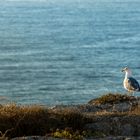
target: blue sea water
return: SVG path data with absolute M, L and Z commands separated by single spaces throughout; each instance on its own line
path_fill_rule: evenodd
M 126 92 L 123 88 L 122 83 L 124 76 L 120 71 L 122 67 L 129 66 L 132 70 L 134 76 L 140 83 L 140 4 L 140 0 L 124 0 L 122 3 L 122 0 L 44 0 L 40 1 L 34 0 L 7 0 L 5 1 L 0 1 L 0 103 L 14 102 L 20 104 L 41 104 L 45 105 L 68 104 L 76 104 L 85 103 L 91 99 L 102 95 L 108 92 Z

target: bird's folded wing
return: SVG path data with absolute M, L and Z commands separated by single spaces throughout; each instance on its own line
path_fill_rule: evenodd
M 131 77 L 127 79 L 126 84 L 127 88 L 130 90 L 139 90 L 140 88 L 139 84 L 136 79 L 135 79 Z

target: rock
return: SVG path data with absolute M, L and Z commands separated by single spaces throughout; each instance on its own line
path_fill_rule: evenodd
M 94 99 L 90 101 L 89 100 L 89 104 L 94 106 L 94 108 L 98 108 L 98 111 L 105 110 L 111 112 L 124 112 L 131 111 L 137 107 L 138 107 L 138 106 L 140 102 L 140 98 L 138 96 L 137 98 L 133 96 L 119 95 L 119 99 L 115 99 L 117 100 L 113 99 L 118 97 L 115 97 L 118 95 L 111 95 L 112 98 L 107 100 L 108 97 L 109 99 L 109 96 L 104 99 Z M 105 100 L 107 101 L 104 101 Z
M 135 137 L 121 136 L 107 136 L 109 137 L 97 138 L 92 138 L 94 137 L 90 138 L 83 138 L 83 140 L 140 140 L 140 137 Z M 67 140 L 69 139 L 55 138 L 51 137 L 39 136 L 29 136 L 27 137 L 19 137 L 11 139 L 12 140 Z
M 46 137 L 44 136 L 28 136 L 26 137 L 19 137 L 13 138 L 10 140 L 46 140 Z
M 106 135 L 123 136 L 140 136 L 140 131 L 139 127 L 140 121 L 140 117 L 138 116 L 126 116 L 128 117 L 124 116 L 101 116 L 99 117 L 95 117 L 93 122 L 92 123 L 88 123 L 85 125 L 85 129 L 95 131 L 101 132 Z
M 28 136 L 26 137 L 18 137 L 10 139 L 12 140 L 66 140 L 68 139 L 56 138 L 43 136 Z
M 136 134 L 134 135 L 139 136 L 140 134 L 140 125 L 137 125 L 136 131 L 135 132 Z
M 128 103 L 129 102 L 123 102 L 125 103 L 114 104 L 112 110 L 118 112 L 123 112 L 130 111 L 132 107 L 132 104 Z
M 90 123 L 85 125 L 85 129 L 94 131 L 101 132 L 107 135 L 108 135 L 111 130 L 111 127 L 109 123 L 105 122 L 98 122 L 94 123 Z
M 120 131 L 122 136 L 133 136 L 135 131 L 134 127 L 130 124 L 124 124 L 126 125 L 122 125 L 120 128 Z
M 140 140 L 140 137 L 132 137 L 124 136 L 120 136 L 112 137 L 114 136 L 110 136 L 108 137 L 102 138 L 92 139 L 95 140 Z

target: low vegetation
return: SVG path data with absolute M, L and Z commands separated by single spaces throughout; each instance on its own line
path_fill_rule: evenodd
M 7 105 L 1 106 L 0 111 L 0 122 L 1 138 L 2 136 L 15 137 L 19 136 L 38 135 L 44 135 L 52 133 L 55 134 L 54 131 L 58 129 L 58 128 L 62 130 L 66 128 L 67 127 L 71 127 L 73 131 L 77 131 L 75 130 L 82 128 L 82 125 L 87 122 L 88 122 L 88 119 L 84 116 L 78 112 L 76 112 L 73 110 L 66 110 L 61 112 L 53 111 L 52 111 L 45 107 L 39 106 L 18 106 L 15 104 L 9 104 L 11 105 Z
M 7 139 L 12 137 L 38 135 L 46 135 L 56 137 L 61 137 L 78 140 L 82 140 L 83 138 L 84 137 L 97 136 L 101 137 L 107 135 L 102 132 L 94 130 L 88 130 L 83 127 L 85 124 L 94 123 L 96 119 L 96 117 L 103 116 L 101 117 L 106 117 L 126 115 L 124 116 L 140 116 L 140 107 L 138 106 L 137 108 L 130 112 L 125 112 L 125 114 L 122 112 L 117 112 L 109 113 L 106 111 L 93 113 L 92 112 L 90 116 L 89 113 L 82 113 L 73 108 L 60 110 L 61 109 L 51 109 L 44 106 L 34 105 L 26 106 L 22 106 L 14 104 L 9 104 L 5 105 L 1 105 L 0 108 L 0 140 L 7 137 Z M 130 97 L 129 97 L 125 95 L 115 94 L 116 95 L 111 94 L 107 94 L 107 95 L 101 97 L 95 100 L 93 100 L 97 103 L 101 103 L 103 104 L 107 102 L 119 102 L 129 100 Z
M 91 104 L 93 103 L 96 104 L 104 104 L 108 103 L 112 104 L 121 102 L 130 101 L 131 99 L 135 99 L 134 98 L 133 96 L 129 96 L 125 94 L 126 95 L 124 95 L 117 93 L 115 94 L 109 93 L 107 94 L 102 96 L 98 98 L 94 99 L 88 102 Z
M 64 138 L 74 140 L 82 140 L 86 137 L 103 137 L 106 135 L 104 133 L 96 131 L 86 130 L 81 131 L 77 130 L 78 131 L 73 131 L 72 129 L 67 127 L 68 128 L 63 129 L 65 130 L 60 130 L 58 129 L 53 133 L 52 134 L 53 137 L 58 138 Z

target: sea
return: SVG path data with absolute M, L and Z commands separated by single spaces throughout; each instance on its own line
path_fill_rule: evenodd
M 140 0 L 57 0 L 0 0 L 0 104 L 7 103 L 14 103 L 24 105 L 30 105 L 35 104 L 52 106 L 57 105 L 66 105 L 87 103 L 91 99 L 96 98 L 108 93 L 118 93 L 125 94 L 127 93 L 123 87 L 122 83 L 124 78 L 124 73 L 120 72 L 122 68 L 127 66 L 131 68 L 134 77 L 140 82 Z M 140 96 L 139 92 L 134 95 Z

